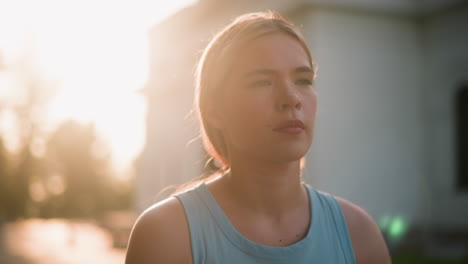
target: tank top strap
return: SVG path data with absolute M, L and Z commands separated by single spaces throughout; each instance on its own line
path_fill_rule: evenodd
M 206 255 L 206 250 L 205 246 L 206 242 L 204 238 L 205 229 L 207 225 L 205 222 L 211 220 L 205 216 L 209 215 L 204 204 L 201 200 L 197 191 L 198 187 L 194 187 L 196 188 L 174 195 L 180 202 L 184 208 L 186 218 L 189 228 L 190 239 L 192 252 L 193 263 L 205 263 Z
M 329 218 L 333 220 L 333 223 L 338 233 L 338 238 L 340 243 L 341 249 L 346 259 L 346 263 L 351 263 L 355 264 L 356 261 L 346 221 L 341 207 L 335 197 L 330 194 L 318 191 L 306 184 L 305 185 L 309 190 L 312 195 L 312 201 L 318 206 L 320 205 L 321 209 L 324 213 L 328 214 Z

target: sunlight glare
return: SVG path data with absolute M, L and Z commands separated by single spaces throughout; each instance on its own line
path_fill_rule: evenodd
M 58 82 L 58 91 L 48 106 L 48 123 L 51 130 L 65 119 L 73 119 L 84 122 L 94 122 L 98 132 L 110 145 L 114 169 L 121 171 L 127 170 L 144 145 L 145 103 L 143 96 L 137 92 L 143 87 L 148 76 L 149 52 L 147 32 L 155 24 L 184 6 L 195 3 L 193 0 L 163 1 L 140 0 L 136 1 L 97 1 L 93 0 L 71 1 L 52 0 L 36 1 L 21 0 L 10 2 L 0 15 L 7 15 L 0 19 L 0 25 L 13 24 L 22 34 L 8 27 L 0 29 L 0 49 L 10 57 L 18 53 L 14 46 L 30 33 L 34 44 L 39 69 L 46 78 Z
M 4 142 L 3 142 L 6 148 L 9 152 L 16 152 L 20 150 L 21 145 L 18 128 L 17 119 L 15 115 L 12 110 L 5 110 L 0 113 L 0 134 Z

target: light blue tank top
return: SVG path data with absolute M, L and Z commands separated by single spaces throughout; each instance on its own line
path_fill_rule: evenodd
M 305 185 L 310 199 L 312 219 L 309 229 L 305 238 L 289 246 L 283 247 L 275 247 L 263 245 L 252 241 L 245 237 L 235 229 L 205 184 L 203 183 L 193 189 L 176 195 L 183 205 L 188 220 L 193 258 L 193 264 L 205 263 L 210 264 L 218 263 L 229 264 L 285 263 L 295 263 L 299 264 L 312 263 L 354 264 L 356 262 L 345 220 L 341 208 L 335 198 L 327 194 L 320 193 L 310 186 Z

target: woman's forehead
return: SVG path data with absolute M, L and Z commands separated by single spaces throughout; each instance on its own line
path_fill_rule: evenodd
M 278 70 L 288 70 L 293 71 L 299 68 L 307 67 L 312 68 L 310 64 L 308 55 L 301 43 L 295 38 L 284 33 L 274 33 L 261 36 L 250 41 L 240 47 L 234 59 L 233 68 L 232 70 L 238 72 L 249 72 L 261 69 Z

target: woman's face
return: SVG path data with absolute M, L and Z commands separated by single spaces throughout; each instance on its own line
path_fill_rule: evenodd
M 226 141 L 230 157 L 245 157 L 267 161 L 281 162 L 298 160 L 306 154 L 312 142 L 316 109 L 317 97 L 313 84 L 314 74 L 306 53 L 298 41 L 283 33 L 275 33 L 259 37 L 243 46 L 234 60 L 232 70 L 228 73 L 228 77 L 223 84 L 221 100 L 216 105 L 213 116 L 215 127 L 221 129 Z

